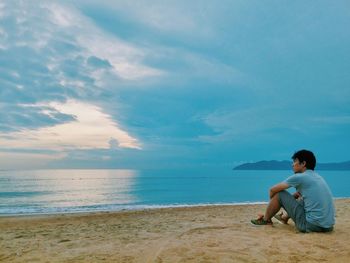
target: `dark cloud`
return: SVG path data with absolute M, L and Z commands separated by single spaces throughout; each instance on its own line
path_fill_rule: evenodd
M 110 68 L 112 67 L 108 60 L 101 59 L 97 57 L 93 56 L 90 56 L 87 60 L 88 65 L 98 68 Z
M 96 84 L 92 74 L 97 70 L 107 70 L 112 67 L 107 60 L 85 54 L 85 49 L 77 43 L 74 32 L 66 32 L 56 25 L 50 22 L 49 13 L 40 4 L 36 7 L 24 4 L 7 2 L 9 12 L 5 17 L 0 17 L 2 30 L 6 33 L 7 37 L 2 39 L 4 48 L 0 50 L 0 101 L 1 105 L 0 120 L 0 131 L 10 131 L 25 128 L 32 129 L 62 123 L 73 120 L 74 116 L 67 115 L 52 111 L 50 115 L 43 114 L 45 107 L 39 105 L 52 101 L 64 101 L 68 98 L 87 100 L 100 95 L 104 91 Z M 39 104 L 35 107 L 27 107 L 22 104 L 28 105 Z
M 35 107 L 27 105 L 17 105 L 9 103 L 5 104 L 1 104 L 0 109 L 1 109 L 0 118 L 1 119 L 0 126 L 0 131 L 8 132 L 13 131 L 24 129 L 34 129 L 40 127 L 50 126 L 75 120 L 74 116 L 61 113 L 56 110 L 52 108 L 47 106 Z

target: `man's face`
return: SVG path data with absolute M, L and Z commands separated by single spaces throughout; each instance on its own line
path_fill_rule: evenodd
M 304 162 L 300 163 L 300 161 L 296 158 L 297 159 L 293 160 L 293 164 L 292 165 L 294 173 L 301 173 L 305 171 L 306 169 L 306 163 Z

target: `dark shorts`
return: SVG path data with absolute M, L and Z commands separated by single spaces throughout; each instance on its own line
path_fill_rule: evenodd
M 303 200 L 296 200 L 293 195 L 292 195 L 287 191 L 282 191 L 278 193 L 279 197 L 279 201 L 281 205 L 286 211 L 288 214 L 293 220 L 297 229 L 302 232 L 329 232 L 333 230 L 333 227 L 329 228 L 324 228 L 310 223 L 306 221 L 306 216 L 304 208 L 304 204 Z

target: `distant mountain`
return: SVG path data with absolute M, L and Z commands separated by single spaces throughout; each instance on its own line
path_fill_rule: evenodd
M 291 170 L 292 168 L 292 162 L 290 161 L 279 161 L 274 160 L 270 161 L 261 161 L 253 163 L 245 163 L 240 165 L 233 168 L 235 170 Z M 315 170 L 350 170 L 350 161 L 345 161 L 347 162 L 331 163 L 317 163 L 316 166 Z

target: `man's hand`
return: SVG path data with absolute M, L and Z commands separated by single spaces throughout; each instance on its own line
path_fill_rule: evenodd
M 301 197 L 302 197 L 302 196 L 300 192 L 295 192 L 293 195 L 295 199 L 297 199 Z

